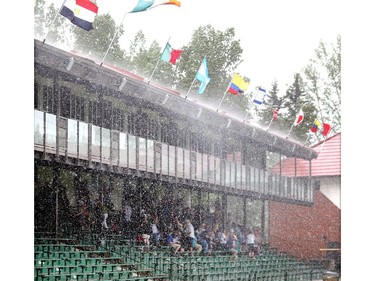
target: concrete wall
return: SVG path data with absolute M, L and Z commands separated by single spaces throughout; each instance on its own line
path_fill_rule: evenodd
M 320 180 L 320 191 L 336 205 L 337 207 L 341 209 L 341 177 L 325 177 L 321 179 Z

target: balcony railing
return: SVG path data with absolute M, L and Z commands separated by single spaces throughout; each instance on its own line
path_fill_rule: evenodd
M 254 167 L 233 162 L 210 155 L 204 154 L 152 140 L 109 129 L 104 128 L 76 120 L 61 117 L 41 111 L 34 110 L 34 150 L 42 152 L 61 155 L 111 165 L 177 178 L 205 183 L 209 186 L 213 185 L 232 188 L 236 190 L 247 191 L 259 194 L 305 202 L 312 202 L 312 191 L 308 179 L 292 178 L 287 177 Z

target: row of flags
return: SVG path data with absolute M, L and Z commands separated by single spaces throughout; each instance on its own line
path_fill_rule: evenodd
M 98 12 L 98 6 L 90 1 L 88 0 L 64 0 L 59 13 L 68 19 L 77 26 L 87 31 L 93 30 L 93 22 Z M 208 84 L 211 80 L 208 70 L 208 65 L 206 56 L 205 55 L 197 72 L 189 90 L 185 98 L 186 99 L 195 80 L 198 80 L 201 84 L 198 90 L 198 94 L 203 94 Z M 240 74 L 234 73 L 230 82 L 216 111 L 218 111 L 226 93 L 230 93 L 234 95 L 245 92 L 249 86 L 249 82 L 246 82 Z M 171 0 L 164 2 L 157 2 L 154 0 L 138 0 L 138 4 L 133 9 L 126 13 L 136 13 L 146 11 L 162 5 L 174 5 L 178 7 L 181 7 L 181 2 L 177 0 Z M 168 40 L 149 80 L 150 81 L 159 61 L 161 61 L 175 65 L 182 52 L 180 49 L 173 49 Z M 310 127 L 310 132 L 315 133 L 319 132 L 326 138 L 331 130 L 331 126 L 327 123 L 321 122 L 316 119 Z M 258 87 L 257 91 L 253 97 L 252 102 L 260 106 L 264 101 L 267 91 L 263 87 Z M 286 137 L 287 139 L 293 127 L 299 125 L 304 119 L 304 114 L 302 108 L 301 108 L 296 117 Z M 280 107 L 276 107 L 273 111 L 271 120 L 266 130 L 270 128 L 272 122 L 277 120 Z
M 87 31 L 93 30 L 93 22 L 98 12 L 98 6 L 94 3 L 88 0 L 64 0 L 64 1 L 60 10 L 60 14 L 70 20 L 74 24 L 79 27 Z M 162 5 L 174 5 L 178 7 L 181 7 L 181 2 L 177 0 L 171 0 L 164 2 L 158 3 L 154 0 L 138 0 L 138 4 L 130 11 L 127 13 L 134 13 L 146 11 Z
M 315 119 L 313 123 L 310 126 L 310 132 L 315 133 L 319 132 L 325 137 L 327 137 L 331 130 L 332 129 L 330 124 L 328 123 L 322 122 L 322 123 L 317 119 Z M 288 133 L 287 137 L 287 139 L 293 127 L 298 125 L 303 122 L 304 118 L 304 113 L 302 107 L 299 112 L 298 112 L 292 125 Z M 278 114 L 280 107 L 277 107 L 273 110 L 272 117 L 267 129 L 267 131 L 274 120 L 275 122 L 278 118 Z

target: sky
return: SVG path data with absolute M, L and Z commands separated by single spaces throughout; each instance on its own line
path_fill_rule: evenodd
M 293 75 L 307 65 L 320 41 L 330 44 L 335 43 L 337 35 L 341 33 L 341 20 L 337 12 L 341 7 L 338 0 L 324 1 L 320 0 L 314 1 L 288 0 L 279 1 L 273 0 L 252 1 L 238 0 L 225 1 L 209 0 L 181 0 L 181 7 L 170 5 L 160 6 L 152 10 L 138 13 L 126 13 L 136 6 L 138 0 L 121 1 L 115 0 L 96 0 L 99 8 L 98 14 L 109 13 L 118 25 L 122 22 L 125 32 L 120 41 L 123 47 L 127 46 L 140 29 L 144 33 L 149 45 L 154 39 L 163 47 L 170 37 L 170 44 L 176 50 L 189 43 L 194 30 L 200 26 L 211 25 L 218 30 L 224 31 L 228 28 L 233 27 L 243 49 L 243 63 L 236 69 L 241 75 L 249 77 L 251 81 L 249 89 L 255 89 L 258 85 L 268 88 L 275 79 L 279 82 L 279 87 L 281 92 L 293 83 Z M 60 7 L 63 0 L 47 0 L 47 3 L 53 2 L 56 7 Z M 156 3 L 164 1 L 156 0 Z

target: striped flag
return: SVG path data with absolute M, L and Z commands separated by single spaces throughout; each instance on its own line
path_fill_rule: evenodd
M 264 101 L 265 96 L 266 94 L 266 90 L 261 87 L 258 87 L 258 89 L 257 93 L 254 98 L 253 102 L 256 104 L 261 105 Z
M 197 80 L 201 82 L 201 86 L 199 88 L 198 93 L 202 95 L 207 85 L 210 81 L 211 79 L 209 76 L 208 72 L 207 61 L 206 57 L 204 57 L 200 67 L 195 77 Z
M 60 12 L 61 15 L 69 19 L 72 23 L 85 30 L 89 31 L 93 29 L 93 25 L 92 24 L 98 12 L 98 8 L 95 4 L 88 0 L 65 0 L 61 9 Z
M 168 41 L 161 56 L 160 60 L 164 61 L 165 62 L 169 62 L 174 65 L 176 64 L 176 60 L 177 60 L 182 52 L 182 50 L 177 50 L 173 49 L 169 43 Z
M 134 13 L 146 11 L 161 5 L 174 5 L 178 7 L 182 6 L 181 5 L 181 2 L 177 0 L 168 0 L 170 1 L 155 4 L 155 0 L 139 0 L 137 6 L 133 8 L 130 12 L 130 13 Z

